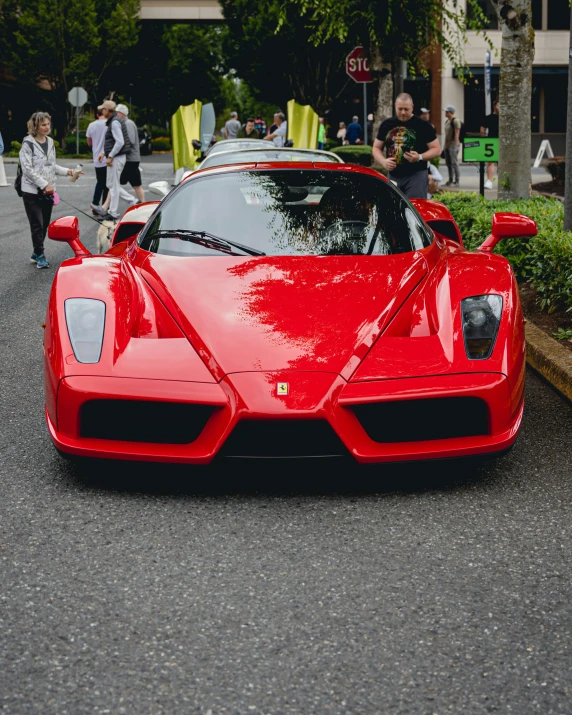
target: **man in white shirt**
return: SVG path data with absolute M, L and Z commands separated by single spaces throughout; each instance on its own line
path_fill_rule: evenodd
M 92 150 L 96 176 L 96 185 L 93 198 L 92 207 L 92 213 L 97 216 L 98 212 L 93 208 L 106 201 L 108 190 L 106 184 L 106 161 L 99 161 L 99 155 L 104 152 L 104 140 L 107 129 L 106 120 L 103 116 L 101 110 L 97 109 L 96 113 L 97 119 L 89 124 L 86 134 L 87 143 Z
M 238 119 L 238 115 L 236 111 L 231 112 L 231 119 L 226 122 L 224 129 L 226 139 L 236 139 L 239 131 L 241 127 L 240 121 Z
M 283 147 L 287 139 L 287 122 L 285 116 L 282 112 L 274 113 L 274 123 L 277 127 L 274 132 L 263 138 L 266 140 L 272 141 L 275 146 L 279 148 Z
M 119 218 L 118 208 L 120 193 L 120 177 L 126 162 L 126 155 L 130 148 L 130 144 L 125 121 L 120 119 L 116 112 L 116 103 L 111 100 L 106 100 L 98 107 L 106 119 L 107 130 L 105 135 L 103 152 L 98 157 L 100 162 L 106 156 L 107 176 L 106 184 L 110 193 L 109 211 L 105 218 L 115 220 Z

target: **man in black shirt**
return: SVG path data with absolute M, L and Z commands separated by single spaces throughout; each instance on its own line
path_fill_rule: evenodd
M 395 105 L 396 116 L 385 120 L 380 126 L 373 147 L 373 158 L 388 171 L 390 180 L 394 181 L 402 192 L 409 198 L 426 198 L 428 183 L 428 161 L 441 155 L 441 148 L 434 129 L 430 123 L 413 115 L 413 100 L 409 94 L 403 93 L 396 98 Z
M 487 137 L 498 138 L 499 136 L 499 100 L 496 100 L 493 104 L 493 112 L 489 115 L 487 115 L 482 126 L 480 128 L 481 137 L 489 136 Z M 494 172 L 495 162 L 489 162 L 487 166 L 487 180 L 485 183 L 485 188 L 489 189 L 493 189 Z

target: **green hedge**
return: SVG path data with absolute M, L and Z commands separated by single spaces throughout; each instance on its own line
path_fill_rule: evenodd
M 76 154 L 76 134 L 71 134 L 66 137 L 65 144 L 65 154 Z M 86 137 L 80 137 L 79 146 L 79 154 L 89 154 L 91 151 L 91 149 L 87 143 Z
M 335 148 L 332 151 L 340 156 L 345 163 L 351 163 L 360 165 L 370 167 L 372 163 L 372 147 L 368 145 L 348 145 Z
M 169 151 L 172 149 L 171 142 L 165 138 L 152 139 L 152 147 L 154 151 Z
M 538 291 L 540 307 L 550 312 L 559 309 L 572 310 L 572 232 L 563 231 L 563 204 L 555 199 L 537 196 L 527 200 L 488 200 L 476 194 L 458 192 L 440 195 L 439 199 L 449 208 L 459 226 L 467 249 L 475 249 L 490 234 L 492 215 L 499 210 L 523 214 L 535 219 L 538 226 L 538 236 L 528 239 L 512 239 L 500 241 L 495 250 L 506 257 L 511 263 L 519 281 L 530 281 L 532 287 Z

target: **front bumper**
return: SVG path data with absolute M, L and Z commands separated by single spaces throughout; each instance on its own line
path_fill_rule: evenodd
M 348 383 L 332 373 L 282 371 L 239 373 L 229 375 L 218 384 L 179 382 L 164 380 L 127 379 L 94 377 L 69 377 L 61 380 L 57 389 L 57 415 L 46 413 L 48 428 L 55 446 L 62 452 L 85 457 L 195 464 L 208 464 L 219 454 L 225 454 L 224 445 L 238 423 L 243 421 L 316 420 L 326 421 L 347 452 L 359 463 L 368 463 L 451 458 L 500 452 L 510 447 L 516 439 L 522 419 L 523 399 L 513 395 L 505 375 L 493 373 L 466 374 Z M 82 436 L 81 409 L 86 402 L 97 399 L 152 401 L 207 405 L 214 408 L 199 436 L 187 445 L 102 439 Z M 485 403 L 488 417 L 487 433 L 450 438 L 392 442 L 378 442 L 370 438 L 352 408 L 361 404 L 451 397 L 460 398 L 477 398 Z M 288 394 L 277 394 L 277 383 L 288 383 Z M 296 444 L 288 444 L 288 456 L 296 456 Z M 109 413 L 107 420 L 114 421 L 114 415 Z

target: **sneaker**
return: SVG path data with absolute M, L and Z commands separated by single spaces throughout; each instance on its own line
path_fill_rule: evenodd
M 99 216 L 97 220 L 117 222 L 119 220 L 120 216 L 119 214 L 115 216 L 112 214 L 108 212 L 101 216 Z
M 489 189 L 493 189 L 493 184 L 491 180 L 486 180 L 484 183 L 484 188 Z
M 90 206 L 94 215 L 104 216 L 106 215 L 106 211 L 100 206 L 91 203 Z
M 454 186 L 459 186 L 459 181 L 455 181 L 451 184 Z
M 36 265 L 38 269 L 47 268 L 49 267 L 49 264 L 44 254 L 37 256 L 37 258 Z
M 445 183 L 446 186 L 450 186 L 453 185 L 453 181 L 449 180 Z
M 30 258 L 30 262 L 37 263 L 37 261 L 39 257 L 37 254 L 33 253 Z

